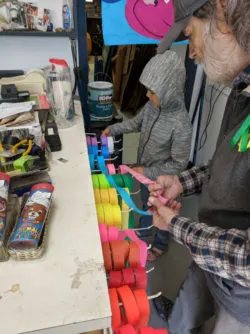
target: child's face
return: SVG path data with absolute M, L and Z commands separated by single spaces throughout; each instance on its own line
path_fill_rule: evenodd
M 160 106 L 160 99 L 154 92 L 149 89 L 147 91 L 146 97 L 147 96 L 150 101 L 152 102 L 153 106 L 158 107 Z

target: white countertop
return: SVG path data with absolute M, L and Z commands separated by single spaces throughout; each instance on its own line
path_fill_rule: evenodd
M 34 333 L 45 334 L 73 334 L 111 327 L 111 316 L 105 272 L 103 262 L 91 179 L 83 124 L 80 116 L 76 125 L 60 132 L 63 148 L 61 152 L 53 153 L 50 173 L 55 187 L 53 211 L 51 216 L 48 242 L 46 251 L 42 259 L 25 262 L 17 262 L 10 260 L 5 263 L 0 263 L 0 334 Z M 68 163 L 62 163 L 57 160 L 59 158 L 67 159 Z

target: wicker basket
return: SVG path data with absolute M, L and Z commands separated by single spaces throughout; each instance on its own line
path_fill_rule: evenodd
M 11 248 L 10 243 L 11 238 L 16 228 L 18 223 L 18 219 L 17 218 L 15 226 L 10 236 L 8 243 L 8 251 L 12 259 L 19 261 L 33 260 L 38 259 L 42 257 L 45 251 L 48 234 L 49 224 L 49 218 L 51 210 L 52 203 L 52 199 L 45 218 L 45 222 L 43 230 L 38 247 L 33 249 L 21 250 Z M 19 219 L 19 217 L 27 200 L 28 196 L 28 195 L 23 197 L 20 213 L 18 216 Z
M 17 219 L 20 209 L 19 201 L 17 196 L 9 196 L 8 200 L 7 209 L 6 220 L 6 224 L 2 238 L 0 240 L 0 262 L 7 261 L 8 261 L 9 257 L 7 246 L 10 235 L 13 229 Z

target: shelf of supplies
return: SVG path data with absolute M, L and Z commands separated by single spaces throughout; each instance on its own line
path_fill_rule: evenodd
M 30 37 L 34 36 L 35 37 L 68 37 L 75 38 L 75 31 L 65 32 L 51 32 L 33 31 L 24 31 L 26 30 L 20 31 L 13 30 L 10 30 L 6 31 L 2 31 L 0 32 L 0 36 L 19 36 Z

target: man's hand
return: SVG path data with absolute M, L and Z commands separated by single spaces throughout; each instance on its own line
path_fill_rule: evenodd
M 144 175 L 144 167 L 133 167 L 132 169 L 136 172 L 141 174 Z
M 170 222 L 171 224 L 172 219 L 178 215 L 181 207 L 181 204 L 174 200 L 169 200 L 168 202 L 168 206 L 164 206 L 157 198 L 153 197 L 149 197 L 148 204 L 150 208 L 149 212 L 150 211 L 153 215 L 153 222 L 154 226 L 155 226 L 161 230 L 168 231 L 169 231 L 170 227 Z
M 105 136 L 110 137 L 111 136 L 111 132 L 110 132 L 109 128 L 105 128 L 107 129 L 103 130 L 102 135 Z
M 166 198 L 170 199 L 174 199 L 178 197 L 182 192 L 183 188 L 179 180 L 178 176 L 168 175 L 164 175 L 166 176 L 161 176 L 157 178 L 156 183 L 157 184 L 149 185 L 149 188 L 150 196 L 156 196 L 160 194 L 161 195 Z

